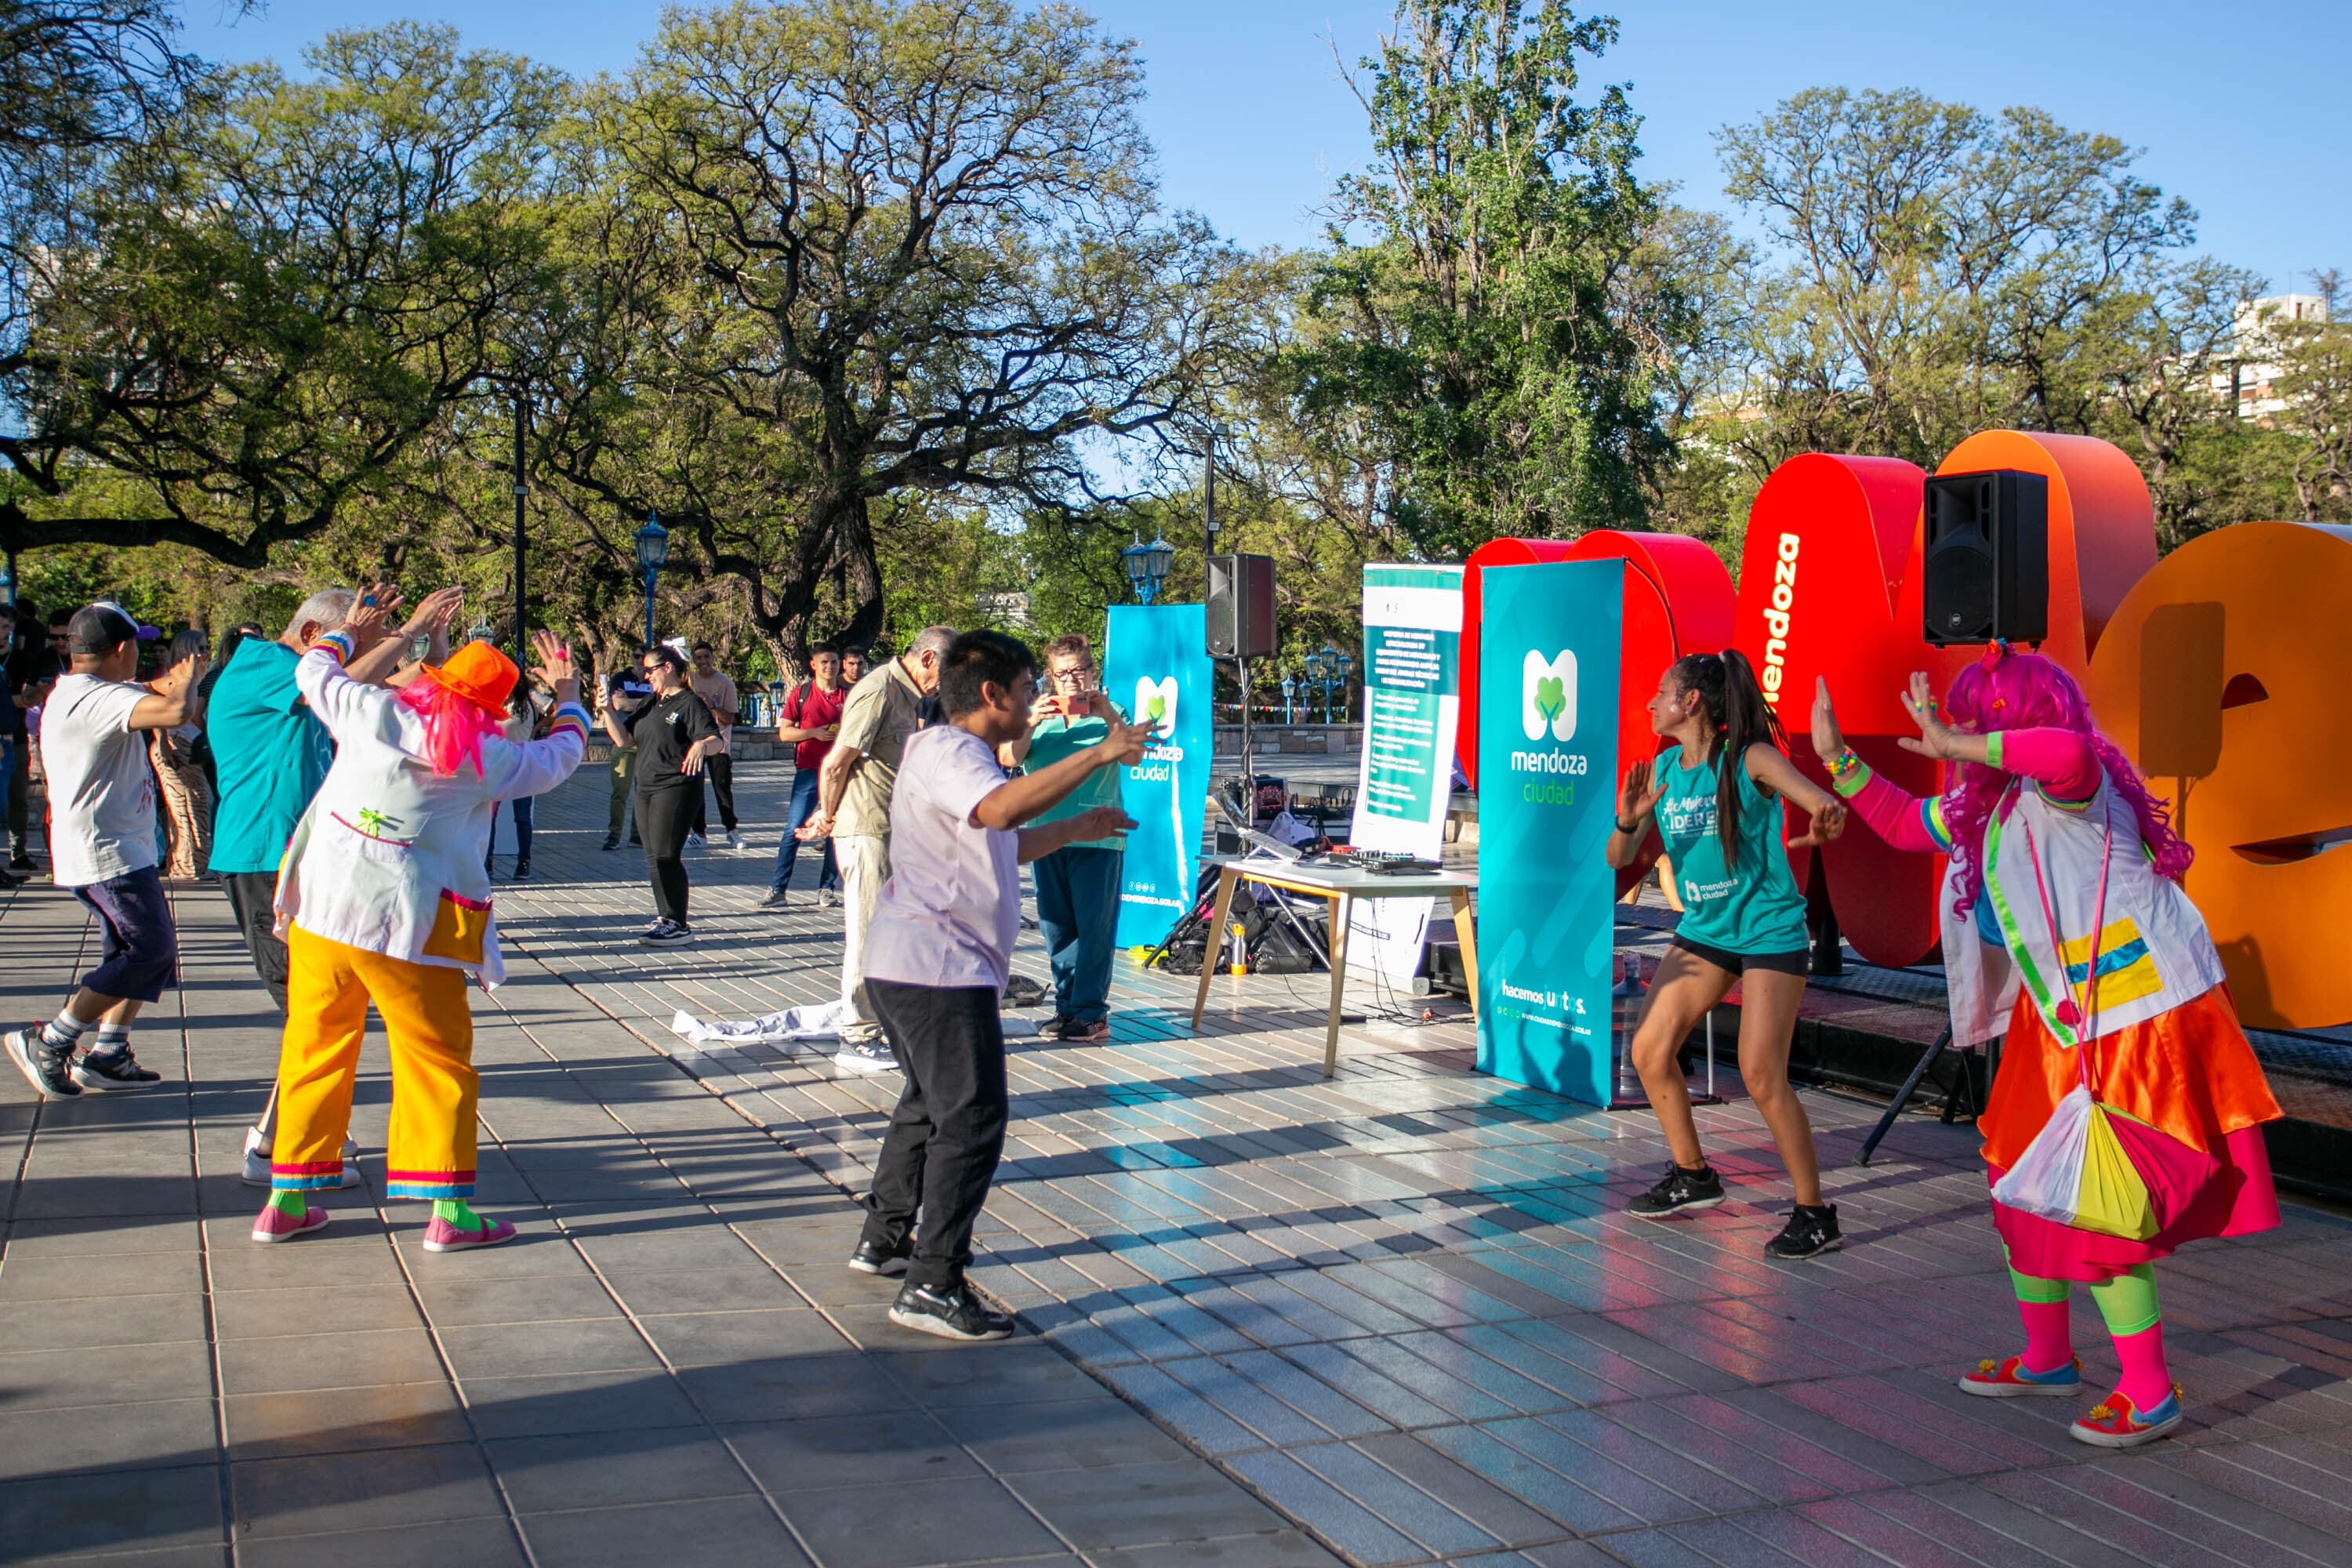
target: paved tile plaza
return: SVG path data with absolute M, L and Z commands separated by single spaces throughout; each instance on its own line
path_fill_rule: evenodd
M 1808 1095 L 1850 1244 L 1821 1263 L 1768 1267 L 1758 1252 L 1785 1204 L 1767 1138 L 1744 1100 L 1701 1115 L 1735 1201 L 1690 1224 L 1638 1227 L 1617 1214 L 1664 1158 L 1645 1116 L 1601 1113 L 1474 1075 L 1463 1012 L 1364 993 L 1337 1080 L 1318 1078 L 1320 978 L 1219 980 L 1203 1038 L 1184 1028 L 1190 988 L 1123 967 L 1110 1047 L 1021 1042 L 1013 1058 L 1015 1126 L 974 1278 L 1024 1319 L 1011 1343 L 940 1349 L 883 1321 L 890 1288 L 841 1268 L 895 1079 L 837 1079 L 826 1056 L 691 1050 L 667 1029 L 675 1010 L 736 1017 L 832 994 L 838 918 L 810 905 L 760 914 L 787 770 L 738 768 L 754 854 L 695 858 L 697 947 L 653 953 L 630 940 L 651 914 L 635 853 L 601 854 L 602 771 L 540 803 L 539 880 L 500 896 L 513 983 L 477 1006 L 483 1121 L 481 1206 L 525 1231 L 494 1253 L 423 1255 L 423 1205 L 380 1205 L 385 1061 L 370 1045 L 357 1121 L 367 1187 L 334 1196 L 324 1236 L 268 1249 L 245 1239 L 259 1195 L 236 1181 L 239 1140 L 276 1061 L 276 1024 L 214 891 L 177 894 L 187 985 L 137 1037 L 163 1089 L 43 1108 L 0 1074 L 0 1148 L 10 1175 L 0 1272 L 0 1560 L 207 1563 L 718 1563 L 1131 1565 L 1501 1564 L 2352 1564 L 2352 1223 L 2299 1205 L 2273 1237 L 2194 1247 L 2158 1271 L 2191 1427 L 2152 1449 L 2105 1457 L 2067 1438 L 2070 1403 L 1971 1401 L 1950 1379 L 2013 1339 L 2013 1317 L 1968 1130 L 1909 1118 L 1867 1172 L 1846 1163 L 1875 1106 Z M 34 887 L 5 896 L 4 986 L 13 1019 L 52 1012 L 92 938 L 69 896 Z M 2077 1302 L 2086 1377 L 2103 1390 L 2115 1370 L 2094 1311 Z

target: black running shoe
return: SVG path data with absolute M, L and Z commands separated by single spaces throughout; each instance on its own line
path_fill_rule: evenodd
M 639 938 L 645 945 L 667 947 L 686 945 L 693 940 L 691 929 L 664 918 Z
M 46 1100 L 75 1099 L 82 1092 L 75 1082 L 69 1068 L 71 1047 L 52 1047 L 46 1043 L 44 1026 L 37 1022 L 0 1037 L 0 1046 L 39 1095 Z
M 903 1246 L 895 1251 L 861 1240 L 845 1266 L 854 1272 L 897 1279 L 906 1273 L 911 1247 Z
M 8 863 L 8 868 L 13 871 L 23 872 L 31 871 L 37 868 L 37 863 L 21 845 L 15 851 Z
M 970 1342 L 1009 1338 L 1015 1329 L 1012 1317 L 985 1308 L 965 1284 L 940 1289 L 909 1284 L 902 1286 L 889 1311 L 889 1320 L 898 1326 L 949 1339 Z
M 511 879 L 520 880 L 529 879 L 531 875 L 531 863 L 528 857 L 523 857 L 515 862 L 511 874 Z
M 1664 1219 L 1682 1213 L 1710 1209 L 1723 1203 L 1725 1196 L 1719 1176 L 1708 1166 L 1694 1172 L 1671 1164 L 1666 1176 L 1628 1205 L 1626 1213 L 1633 1217 L 1653 1220 Z
M 1764 1245 L 1764 1256 L 1776 1260 L 1802 1260 L 1842 1247 L 1842 1238 L 1835 1205 L 1817 1206 L 1798 1205 L 1780 1235 Z
M 70 1070 L 74 1082 L 81 1089 L 98 1090 L 131 1089 L 149 1088 L 162 1081 L 162 1074 L 140 1066 L 127 1046 L 117 1051 L 86 1054 L 74 1062 Z
M 619 847 L 619 840 L 616 835 L 608 835 L 599 847 L 601 851 L 615 851 Z

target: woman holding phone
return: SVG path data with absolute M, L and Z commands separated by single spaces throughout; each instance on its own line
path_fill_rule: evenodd
M 1055 990 L 1056 1016 L 1044 1031 L 1050 1038 L 1092 1045 L 1108 1040 L 1108 1000 L 1118 900 L 1123 874 L 1123 837 L 1114 836 L 1068 845 L 1033 861 L 1041 931 L 1049 953 Z M 1087 638 L 1075 634 L 1055 639 L 1043 649 L 1046 685 L 1030 711 L 1030 734 L 999 748 L 1004 765 L 1032 773 L 1102 742 L 1108 732 L 1108 717 L 1128 718 L 1099 689 L 1097 671 Z M 1100 768 L 1062 803 L 1031 823 L 1033 826 L 1120 804 L 1120 769 Z

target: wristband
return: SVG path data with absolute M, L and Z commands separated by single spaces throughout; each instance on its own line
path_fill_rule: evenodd
M 1826 770 L 1832 779 L 1837 779 L 1864 765 L 1856 752 L 1847 746 L 1838 755 L 1826 762 Z
M 1618 832 L 1628 837 L 1637 836 L 1642 830 L 1642 826 L 1638 823 L 1630 826 L 1612 816 L 1612 823 Z

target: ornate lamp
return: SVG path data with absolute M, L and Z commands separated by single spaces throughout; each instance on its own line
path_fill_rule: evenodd
M 1137 532 L 1135 542 L 1121 551 L 1124 568 L 1139 603 L 1148 606 L 1153 602 L 1166 577 L 1175 550 L 1156 531 L 1154 542 L 1144 544 Z
M 653 647 L 655 639 L 655 591 L 658 572 L 666 564 L 668 531 L 658 524 L 656 513 L 649 512 L 647 523 L 634 534 L 637 570 L 643 585 L 645 603 L 645 647 Z

